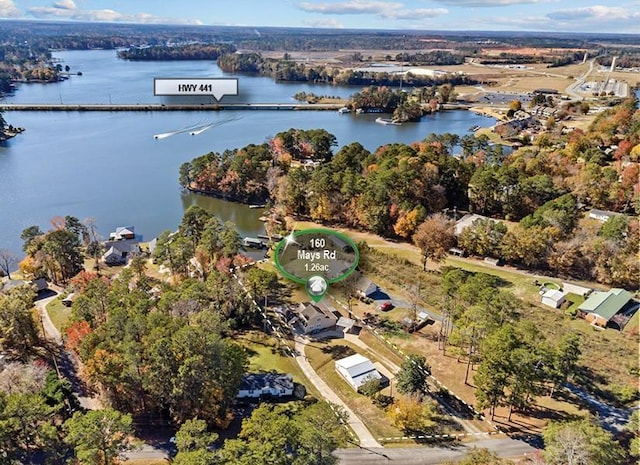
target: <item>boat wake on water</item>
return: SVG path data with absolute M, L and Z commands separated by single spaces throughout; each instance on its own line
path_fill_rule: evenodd
M 156 134 L 154 135 L 154 139 L 163 139 L 174 135 L 193 130 L 197 128 L 202 127 L 203 123 L 203 121 L 202 120 L 197 123 L 193 125 L 187 126 L 183 128 L 163 133 Z
M 190 135 L 198 135 L 210 129 L 220 126 L 229 122 L 234 121 L 241 119 L 241 117 L 230 117 L 214 123 L 208 124 L 198 128 L 194 128 L 194 130 L 190 131 Z
M 215 122 L 205 122 L 201 121 L 197 124 L 188 126 L 180 129 L 163 133 L 155 134 L 153 139 L 162 139 L 173 136 L 179 134 L 189 132 L 190 135 L 198 135 L 203 133 L 208 130 L 219 126 L 226 123 L 240 119 L 240 117 L 231 117 Z

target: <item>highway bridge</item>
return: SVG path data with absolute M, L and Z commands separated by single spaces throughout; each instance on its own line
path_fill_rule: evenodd
M 134 111 L 146 112 L 157 111 L 210 111 L 233 110 L 288 110 L 292 111 L 311 110 L 332 110 L 336 111 L 345 105 L 341 103 L 303 104 L 277 103 L 233 103 L 203 104 L 161 104 L 147 103 L 125 104 L 90 104 L 86 103 L 70 104 L 38 104 L 18 103 L 14 104 L 0 103 L 0 111 L 105 111 L 110 112 L 125 111 L 129 112 Z

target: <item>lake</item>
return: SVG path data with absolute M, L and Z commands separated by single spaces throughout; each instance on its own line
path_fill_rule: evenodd
M 340 146 L 357 141 L 371 151 L 384 144 L 398 142 L 409 143 L 423 139 L 430 133 L 448 132 L 465 135 L 469 127 L 490 125 L 494 120 L 463 110 L 447 111 L 424 117 L 420 123 L 408 123 L 401 126 L 382 126 L 374 122 L 376 115 L 341 115 L 333 111 L 252 111 L 193 112 L 9 112 L 4 115 L 10 124 L 26 128 L 24 133 L 0 146 L 0 246 L 21 254 L 20 232 L 33 223 L 48 231 L 50 217 L 67 215 L 95 218 L 101 234 L 105 237 L 118 226 L 133 226 L 148 241 L 165 229 L 175 229 L 188 205 L 197 204 L 218 215 L 222 220 L 235 222 L 242 236 L 259 234 L 264 230 L 258 219 L 262 212 L 239 204 L 183 192 L 177 182 L 179 165 L 207 152 L 240 147 L 253 143 L 261 143 L 277 133 L 293 127 L 302 129 L 323 128 L 335 135 Z M 71 72 L 82 71 L 83 75 L 56 84 L 23 84 L 5 101 L 15 103 L 161 103 L 161 98 L 153 96 L 153 78 L 158 77 L 228 77 L 214 63 L 201 61 L 171 62 L 129 62 L 117 59 L 115 51 L 55 52 L 55 57 L 71 67 Z M 268 77 L 238 76 L 241 98 L 252 103 L 294 103 L 293 94 L 302 91 L 346 97 L 359 89 L 305 84 L 278 84 Z M 162 139 L 153 139 L 155 135 L 195 125 L 220 124 L 196 136 L 183 133 Z

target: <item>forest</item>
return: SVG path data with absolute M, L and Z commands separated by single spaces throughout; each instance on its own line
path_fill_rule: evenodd
M 235 52 L 235 48 L 227 44 L 180 44 L 172 46 L 160 45 L 145 47 L 134 47 L 118 51 L 118 58 L 134 61 L 179 60 L 217 60 L 222 54 Z
M 587 131 L 576 129 L 567 134 L 556 131 L 539 136 L 532 145 L 524 146 L 506 157 L 500 145 L 491 145 L 486 136 L 429 135 L 422 141 L 411 144 L 390 144 L 382 146 L 372 153 L 357 143 L 342 147 L 331 156 L 333 144 L 326 143 L 330 135 L 323 133 L 321 148 L 305 140 L 306 131 L 291 130 L 277 135 L 268 143 L 218 154 L 211 153 L 183 165 L 180 170 L 180 185 L 193 189 L 220 191 L 240 199 L 270 200 L 280 214 L 309 218 L 317 222 L 370 231 L 388 237 L 410 240 L 420 225 L 431 215 L 444 209 L 475 212 L 502 221 L 478 222 L 456 240 L 469 254 L 499 258 L 511 263 L 555 274 L 625 286 L 637 287 L 639 271 L 635 255 L 640 235 L 634 216 L 639 208 L 638 169 L 640 158 L 640 113 L 633 98 L 600 114 Z M 621 212 L 600 227 L 582 219 L 591 208 Z M 323 161 L 313 168 L 299 161 L 305 160 Z M 461 156 L 452 156 L 457 146 L 462 150 Z M 612 144 L 618 148 L 614 151 L 604 152 Z
M 0 345 L 4 357 L 0 368 L 0 447 L 8 463 L 36 463 L 46 456 L 48 464 L 78 463 L 115 464 L 123 452 L 136 449 L 135 433 L 141 425 L 173 425 L 177 430 L 176 453 L 172 463 L 190 464 L 196 457 L 209 463 L 255 463 L 265 457 L 277 461 L 294 456 L 300 461 L 321 458 L 328 464 L 336 462 L 330 452 L 344 444 L 341 420 L 326 404 L 309 397 L 278 406 L 262 405 L 243 421 L 240 433 L 213 452 L 212 443 L 220 445 L 216 431 L 225 430 L 236 416 L 235 397 L 248 365 L 248 352 L 235 340 L 241 332 L 263 327 L 258 309 L 231 273 L 231 267 L 248 263 L 247 258 L 238 254 L 241 242 L 233 224 L 221 224 L 217 218 L 195 205 L 186 212 L 177 231 L 161 234 L 153 259 L 171 270 L 173 280 L 158 279 L 148 272 L 148 257 L 136 256 L 129 267 L 112 276 L 82 269 L 84 257 L 92 257 L 91 222 L 79 222 L 75 217 L 53 218 L 51 231 L 43 232 L 36 227 L 26 228 L 22 240 L 27 257 L 21 264 L 21 271 L 35 277 L 45 276 L 76 294 L 67 323 L 63 327 L 65 350 L 82 360 L 81 379 L 71 382 L 55 370 L 52 357 L 64 359 L 51 344 L 42 337 L 32 311 L 35 292 L 26 284 L 0 295 Z M 276 274 L 255 268 L 243 272 L 243 280 L 255 295 L 277 296 L 280 286 Z M 74 394 L 85 382 L 84 391 L 97 393 L 108 407 L 90 412 L 80 407 Z M 190 261 L 198 260 L 200 275 L 193 276 Z M 275 450 L 265 442 L 282 445 Z M 70 272 L 61 271 L 65 263 Z

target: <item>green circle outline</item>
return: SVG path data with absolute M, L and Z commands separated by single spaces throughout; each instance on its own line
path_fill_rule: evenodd
M 344 280 L 354 272 L 358 265 L 360 256 L 358 248 L 354 241 L 349 237 L 342 233 L 330 229 L 322 228 L 311 228 L 298 231 L 293 233 L 293 237 L 296 238 L 301 235 L 312 233 L 319 233 L 337 236 L 351 246 L 355 253 L 355 259 L 353 265 L 344 273 L 342 275 L 327 281 L 328 284 L 332 284 Z M 308 279 L 301 278 L 294 275 L 285 270 L 279 259 L 279 253 L 286 243 L 286 236 L 278 244 L 275 249 L 274 262 L 277 269 L 287 278 L 295 282 L 302 284 L 306 284 Z

